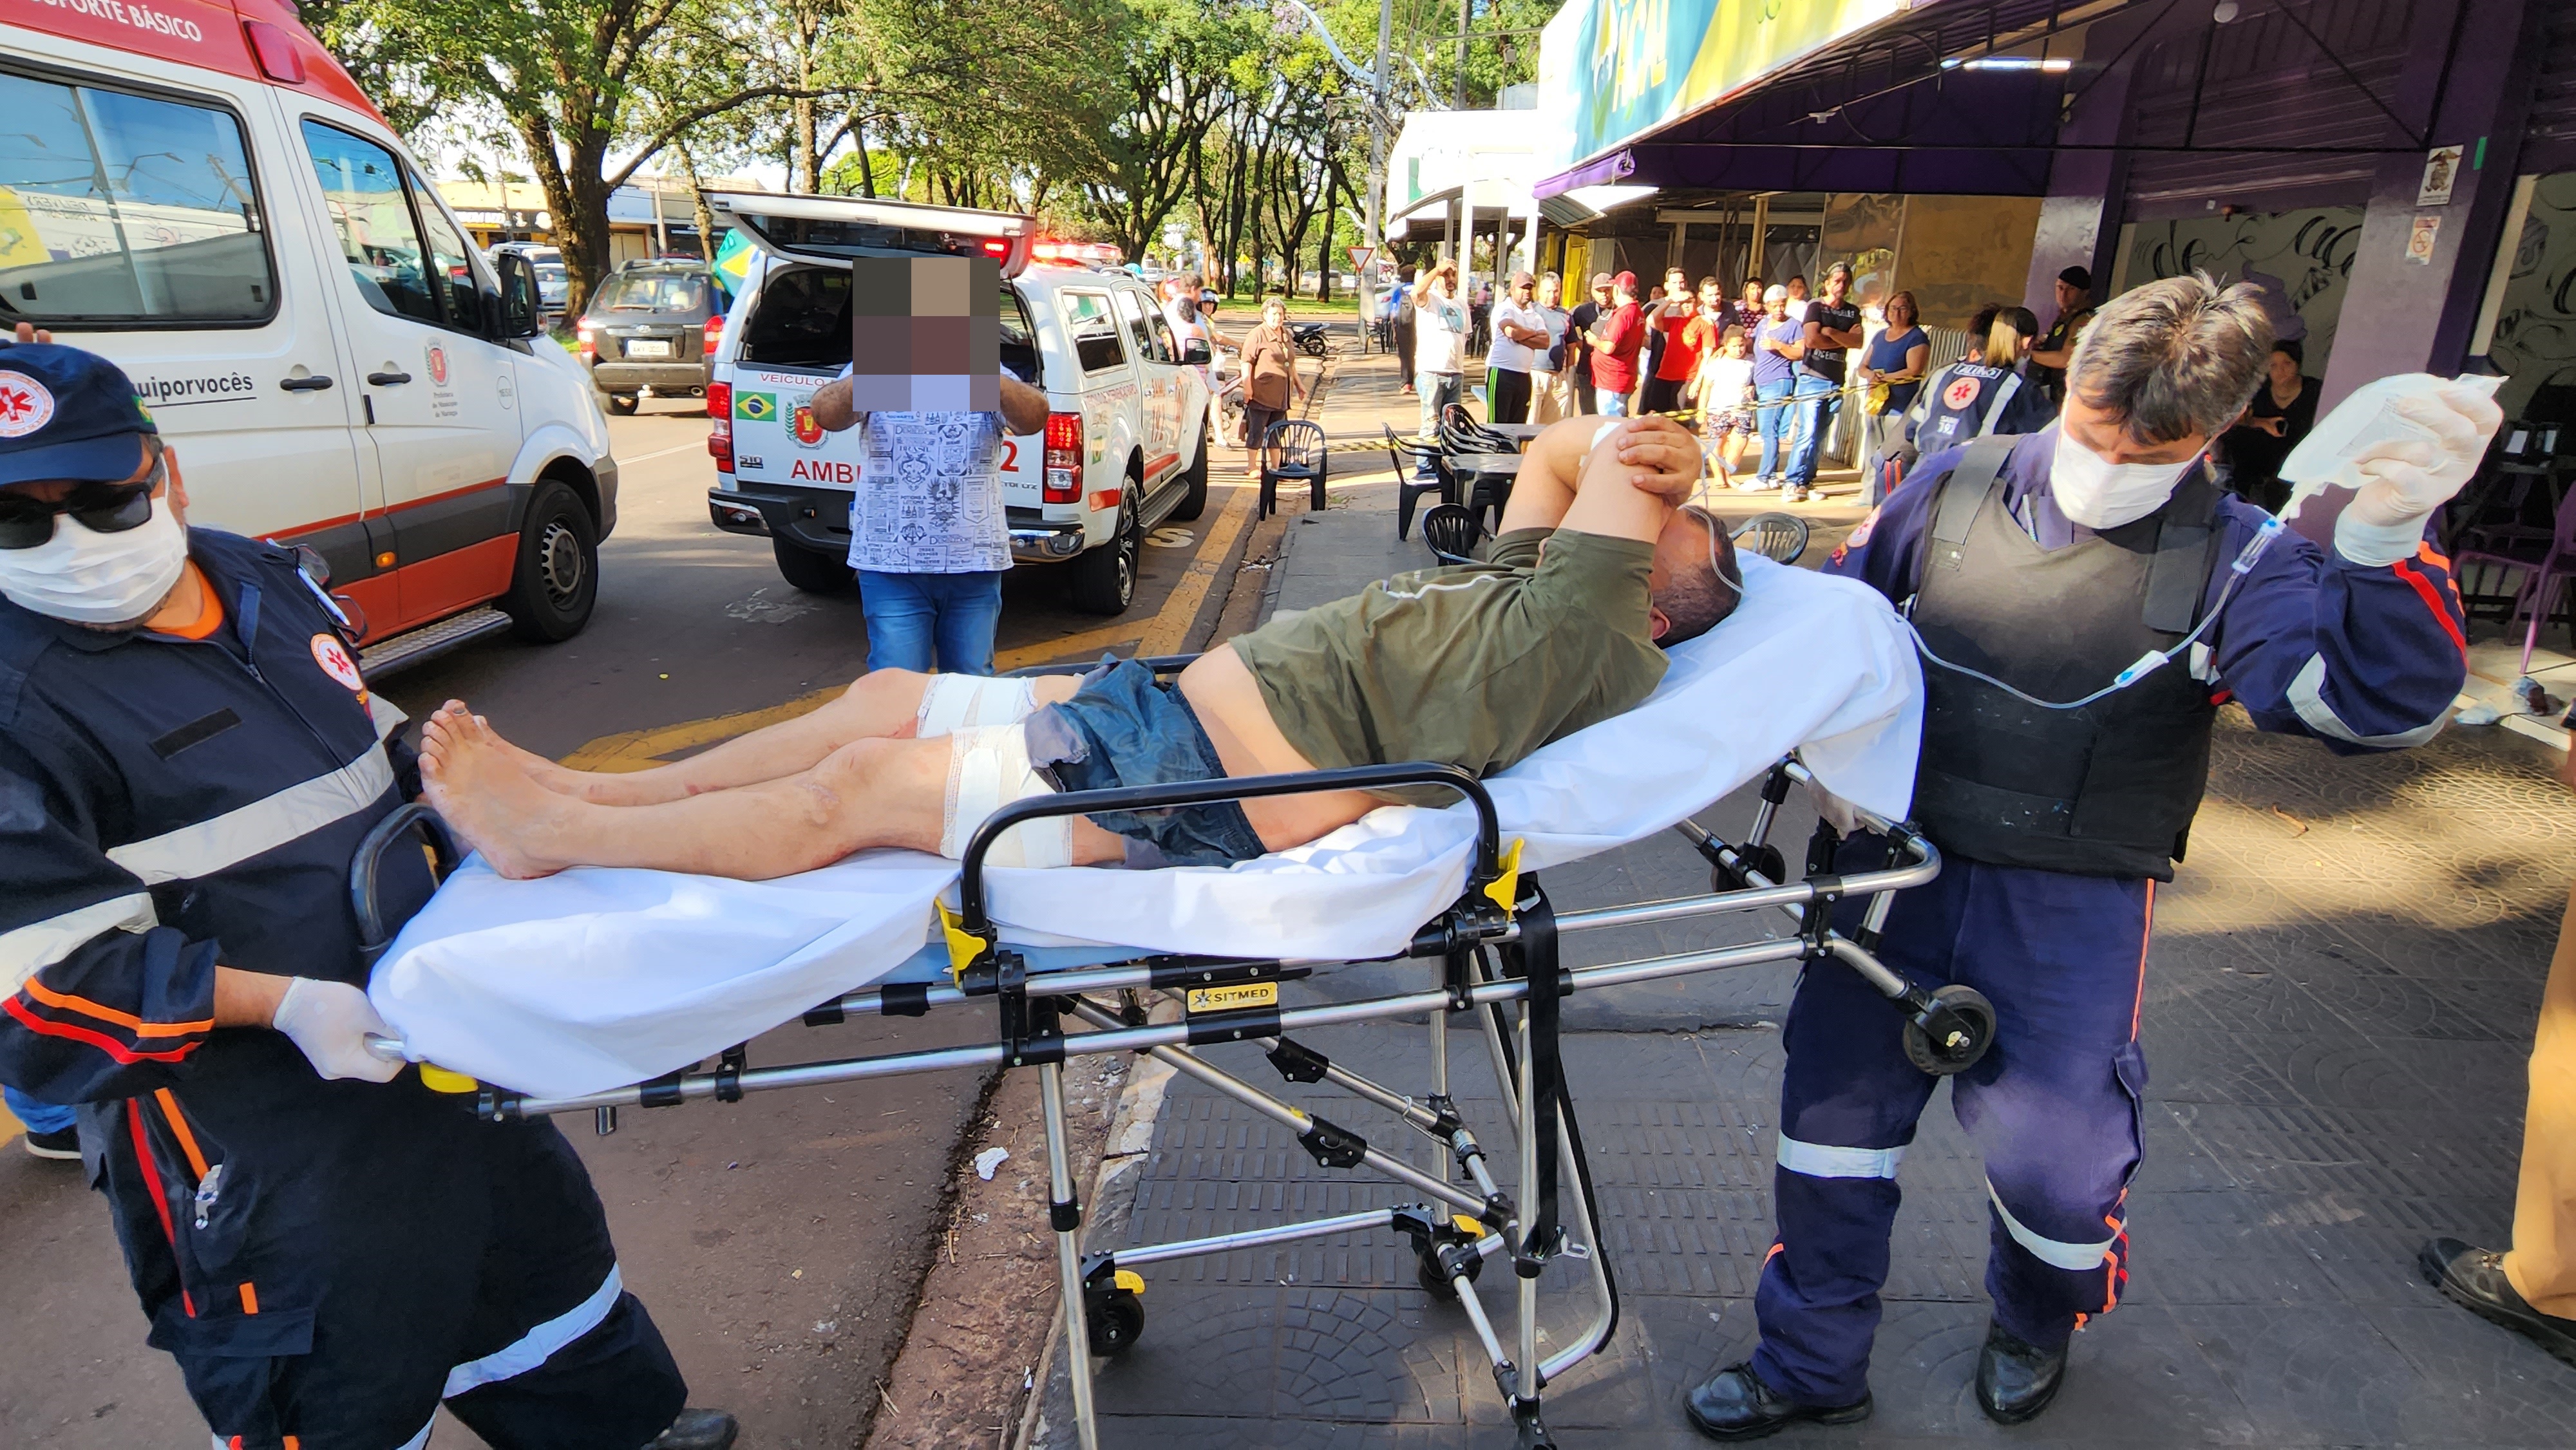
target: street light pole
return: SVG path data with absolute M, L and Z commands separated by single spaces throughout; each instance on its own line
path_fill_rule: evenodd
M 1384 198 L 1387 182 L 1389 53 L 1391 46 L 1393 0 L 1381 0 L 1376 51 L 1372 73 L 1370 156 L 1366 208 L 1360 242 L 1371 250 L 1369 264 L 1359 269 L 1359 296 L 1362 345 L 1365 350 L 1369 331 L 1369 319 L 1374 310 L 1374 278 L 1379 255 L 1385 244 L 1383 233 Z

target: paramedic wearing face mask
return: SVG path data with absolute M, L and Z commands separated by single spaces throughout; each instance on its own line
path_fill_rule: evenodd
M 684 1408 L 685 1385 L 643 1305 L 622 1288 L 601 1207 L 582 1166 L 552 1126 L 488 1124 L 365 1047 L 383 1025 L 369 1006 L 348 885 L 352 850 L 372 825 L 419 789 L 410 751 L 385 742 L 404 716 L 365 689 L 344 625 L 286 548 L 186 525 L 178 463 L 113 363 L 24 333 L 0 354 L 0 881 L 0 1081 L 77 1109 L 81 1155 L 107 1203 L 154 1345 L 172 1355 L 220 1447 L 419 1447 L 442 1400 L 496 1450 L 723 1450 L 736 1436 L 730 1416 Z M 387 854 L 382 900 L 399 922 L 432 886 L 417 850 Z
M 2258 294 L 2193 275 L 2154 281 L 2107 304 L 2075 348 L 2062 418 L 2044 431 L 1932 453 L 1834 557 L 1833 570 L 1865 580 L 1907 611 L 1924 642 L 1926 716 L 1912 817 L 1945 857 L 1935 882 L 1898 895 L 1877 950 L 1920 983 L 1965 982 L 1998 1009 L 1997 1047 L 1952 1083 L 1954 1112 L 1980 1148 L 1988 1174 L 1992 1319 L 1976 1373 L 1977 1400 L 1995 1421 L 2018 1424 L 2045 1409 L 2061 1384 L 2069 1335 L 2122 1298 L 2129 1254 L 2122 1200 L 2141 1157 L 2139 1099 L 2148 1078 L 2138 1039 L 2156 883 L 2169 880 L 2203 791 L 2215 705 L 2232 697 L 2261 729 L 2312 736 L 2336 753 L 2412 746 L 2435 734 L 2465 675 L 2462 611 L 2445 561 L 2426 541 L 2427 520 L 2470 476 L 2501 416 L 2467 388 L 2408 408 L 2425 441 L 2380 443 L 2326 551 L 2216 486 L 2205 454 L 2262 383 L 2273 336 Z M 1898 1203 L 1897 1168 L 1937 1080 L 1911 1067 L 1884 1001 L 1852 972 L 1806 972 L 1789 1011 L 1775 1188 L 1779 1231 L 1758 1288 L 1759 1348 L 1690 1392 L 1689 1416 L 1716 1439 L 1754 1438 L 1801 1419 L 1847 1424 L 1870 1413 L 1867 1370 Z M 1868 858 L 1855 846 L 1832 869 L 1862 870 Z

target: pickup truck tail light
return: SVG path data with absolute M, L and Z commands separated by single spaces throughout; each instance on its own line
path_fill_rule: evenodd
M 1084 441 L 1082 415 L 1072 412 L 1052 412 L 1047 417 L 1044 433 L 1042 498 L 1047 503 L 1075 503 L 1081 500 L 1081 470 Z
M 719 472 L 734 472 L 734 463 L 731 428 L 730 384 L 725 382 L 710 382 L 706 388 L 707 411 L 712 423 L 707 446 Z
M 702 355 L 711 358 L 717 355 L 725 322 L 723 315 L 709 317 L 704 325 Z
M 592 325 L 583 320 L 576 328 L 578 349 L 579 354 L 585 363 L 595 363 L 597 349 Z

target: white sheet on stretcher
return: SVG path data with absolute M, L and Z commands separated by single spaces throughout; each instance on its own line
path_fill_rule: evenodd
M 956 880 L 955 863 L 914 852 L 879 849 L 800 876 L 758 883 L 631 869 L 582 868 L 537 881 L 503 881 L 472 859 L 406 927 L 373 977 L 371 998 L 419 1059 L 540 1096 L 593 1092 L 667 1073 L 768 1029 L 835 995 L 882 981 L 922 949 L 933 898 Z M 1922 708 L 1919 669 L 1907 632 L 1880 596 L 1859 583 L 1745 557 L 1745 602 L 1720 628 L 1675 649 L 1665 680 L 1640 708 L 1555 742 L 1486 782 L 1507 839 L 1524 839 L 1523 869 L 1541 870 L 1659 832 L 1734 790 L 1794 749 L 1833 792 L 1894 819 L 1909 807 Z M 1110 944 L 1138 951 L 1342 960 L 1390 955 L 1463 890 L 1475 819 L 1464 803 L 1445 809 L 1387 807 L 1310 845 L 1224 868 L 993 870 L 991 908 L 1009 940 L 1045 945 Z

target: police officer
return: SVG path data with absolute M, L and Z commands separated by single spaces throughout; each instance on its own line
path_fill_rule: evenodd
M 2089 303 L 2092 281 L 2089 269 L 2079 264 L 2063 269 L 2053 284 L 2055 312 L 2051 325 L 2031 353 L 2030 379 L 2046 397 L 2052 408 L 2062 404 L 2065 395 L 2067 370 L 2081 336 L 2099 314 Z
M 423 1445 L 441 1401 L 497 1450 L 720 1450 L 736 1437 L 730 1415 L 684 1408 L 685 1384 L 643 1305 L 622 1288 L 601 1207 L 581 1164 L 552 1126 L 486 1124 L 365 1046 L 385 1026 L 368 1005 L 348 882 L 353 846 L 418 787 L 410 750 L 386 741 L 404 716 L 365 687 L 343 620 L 286 549 L 187 524 L 179 463 L 113 363 L 26 333 L 0 359 L 0 881 L 0 1081 L 76 1106 L 84 1168 L 103 1191 L 155 1346 L 174 1356 L 218 1445 L 246 1450 L 386 1450 Z M 432 887 L 419 851 L 388 852 L 381 902 L 399 922 Z
M 2063 416 L 2046 431 L 1938 452 L 1838 549 L 1831 566 L 1901 602 L 1922 639 L 1927 703 L 1912 816 L 1945 857 L 1936 881 L 1896 897 L 1879 952 L 1919 982 L 1970 984 L 1998 1009 L 1997 1045 L 1973 1068 L 1952 1078 L 1954 1112 L 1982 1151 L 1989 1187 L 1992 1320 L 1975 1376 L 1979 1404 L 2007 1425 L 2038 1415 L 2060 1388 L 2070 1334 L 2121 1298 L 2129 1254 L 2122 1201 L 2141 1157 L 2139 1016 L 2156 884 L 2170 880 L 2203 789 L 2215 703 L 2232 694 L 2260 729 L 2311 736 L 2338 753 L 2416 745 L 2436 732 L 2465 675 L 2462 611 L 2445 562 L 2426 541 L 2426 521 L 2472 474 L 2500 413 L 2466 388 L 2410 415 L 2427 440 L 2380 444 L 2325 550 L 2217 487 L 2205 453 L 2263 380 L 2272 331 L 2256 294 L 2193 275 L 2150 283 L 2106 305 L 2075 352 Z M 1898 1204 L 1897 1167 L 1935 1084 L 1904 1057 L 1899 1017 L 1855 974 L 1828 967 L 1804 974 L 1789 1012 L 1775 1189 L 1778 1235 L 1757 1289 L 1758 1348 L 1689 1392 L 1688 1416 L 1715 1439 L 1751 1439 L 1803 1419 L 1846 1424 L 1870 1414 L 1866 1372 Z M 1872 864 L 1849 848 L 1834 870 Z

